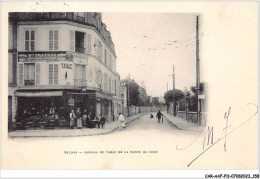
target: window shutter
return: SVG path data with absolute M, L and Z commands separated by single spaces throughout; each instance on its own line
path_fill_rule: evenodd
M 88 43 L 87 48 L 87 53 L 90 54 L 91 54 L 91 34 L 87 34 L 87 45 Z
M 53 30 L 49 30 L 49 50 L 53 50 Z
M 59 31 L 58 30 L 54 30 L 54 50 L 58 50 L 58 46 L 59 36 Z
M 40 84 L 40 63 L 36 63 L 36 84 Z
M 49 84 L 53 84 L 53 64 L 49 64 Z
M 54 84 L 58 84 L 58 64 L 54 64 Z
M 71 30 L 70 31 L 70 50 L 74 52 L 75 50 L 75 32 Z
M 23 70 L 24 72 L 23 68 L 23 64 L 19 64 L 19 84 L 22 85 L 23 85 L 23 80 L 24 82 L 23 75 Z
M 29 31 L 25 31 L 25 51 L 29 51 Z
M 31 31 L 31 40 L 30 38 L 31 42 L 31 46 L 30 44 L 31 50 L 31 51 L 35 51 L 35 31 Z

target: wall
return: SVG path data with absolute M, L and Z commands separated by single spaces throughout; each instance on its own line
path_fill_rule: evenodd
M 161 107 L 157 107 L 153 106 L 153 107 L 135 106 L 131 106 L 127 107 L 124 107 L 123 111 L 124 111 L 123 115 L 126 117 L 126 116 L 130 116 L 141 113 L 156 112 L 160 111 L 158 110 L 165 111 L 166 111 L 166 106 Z
M 196 124 L 198 123 L 197 118 L 197 112 L 188 112 L 187 115 L 187 119 L 186 116 L 186 111 L 178 111 L 177 113 L 177 117 L 181 118 L 188 121 L 189 122 L 196 123 Z M 201 112 L 200 115 L 200 123 L 201 125 L 205 125 L 206 121 L 206 118 L 208 114 L 207 112 Z

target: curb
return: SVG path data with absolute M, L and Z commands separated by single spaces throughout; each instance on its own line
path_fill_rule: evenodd
M 168 122 L 169 122 L 178 129 L 181 130 L 185 130 L 179 127 L 170 120 L 164 115 L 163 117 L 165 117 Z
M 102 135 L 111 133 L 119 128 L 118 126 L 116 127 L 111 129 L 111 130 L 104 132 L 102 132 L 94 134 L 89 134 L 75 135 L 71 135 L 55 136 L 11 136 L 8 132 L 8 138 L 12 138 L 10 139 L 15 138 L 42 138 L 57 137 L 78 137 L 89 136 Z M 138 119 L 143 116 L 147 114 L 146 113 L 144 114 L 139 115 L 141 116 L 136 117 L 131 120 L 126 122 L 126 124 L 127 124 Z
M 195 132 L 202 132 L 200 131 L 193 130 L 181 128 L 175 124 L 173 124 L 175 123 L 170 120 L 164 115 L 165 118 L 173 125 L 180 130 L 188 131 Z M 203 130 L 203 129 L 202 128 L 202 130 Z

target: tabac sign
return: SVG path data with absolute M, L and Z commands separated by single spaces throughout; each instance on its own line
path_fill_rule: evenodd
M 72 55 L 67 53 L 68 52 L 63 51 L 59 51 L 57 52 L 18 52 L 18 62 L 24 62 L 40 60 L 58 60 L 56 61 L 63 60 L 67 60 L 71 61 L 72 59 Z

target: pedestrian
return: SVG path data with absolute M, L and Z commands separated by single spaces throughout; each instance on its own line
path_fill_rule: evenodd
M 114 123 L 114 116 L 115 118 L 114 114 L 114 110 L 112 113 L 112 119 Z
M 75 121 L 76 117 L 73 109 L 72 108 L 70 115 L 70 127 L 72 130 L 75 124 Z
M 104 125 L 106 120 L 104 116 L 102 116 L 100 120 L 100 124 L 101 124 L 103 130 Z
M 160 123 L 160 120 L 163 115 L 160 111 L 161 110 L 159 110 L 156 115 L 156 116 L 158 119 L 158 123 Z
M 85 109 L 82 116 L 82 126 L 87 127 L 87 110 Z
M 125 118 L 124 117 L 120 112 L 118 117 L 119 125 L 119 130 L 123 129 L 121 128 L 125 129 Z
M 92 128 L 90 120 L 91 120 L 91 117 L 92 115 L 90 111 L 89 114 L 87 116 L 86 125 L 88 128 Z
M 102 115 L 98 116 L 98 114 L 95 118 L 95 123 L 96 121 L 95 126 L 95 128 L 97 123 L 98 127 L 99 129 L 100 127 L 100 116 Z
M 77 123 L 76 124 L 77 128 L 82 128 L 82 117 L 81 113 L 80 108 L 78 108 L 75 114 L 76 114 Z

